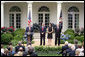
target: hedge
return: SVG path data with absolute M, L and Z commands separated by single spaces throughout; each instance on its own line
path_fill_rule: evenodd
M 14 39 L 13 38 L 12 34 L 8 33 L 4 34 L 2 34 L 1 37 L 1 43 L 5 44 L 9 44 L 10 41 Z
M 43 51 L 41 52 L 45 51 L 43 52 L 52 51 L 61 51 L 62 48 L 60 47 L 62 46 L 58 47 L 52 47 L 44 46 L 46 47 L 42 46 L 35 46 L 35 51 Z
M 63 33 L 66 34 L 69 32 L 75 33 L 74 32 L 74 30 L 70 29 L 68 29 Z
M 63 47 L 54 47 L 42 46 L 35 46 L 35 51 L 39 56 L 43 56 L 41 55 L 46 56 L 62 56 L 62 55 L 58 53 L 61 52 L 62 48 Z
M 14 40 L 22 41 L 21 40 L 23 39 L 23 35 L 19 35 L 21 34 L 14 36 Z
M 25 31 L 25 29 L 19 28 L 21 29 L 16 29 L 18 30 L 14 31 L 13 35 L 14 33 L 14 36 L 19 35 L 24 35 Z
M 85 41 L 84 40 L 84 36 L 77 36 L 74 38 L 81 42 Z
M 18 40 L 12 40 L 11 42 L 13 46 L 16 46 L 18 44 Z
M 64 40 L 60 40 L 60 44 L 64 44 Z

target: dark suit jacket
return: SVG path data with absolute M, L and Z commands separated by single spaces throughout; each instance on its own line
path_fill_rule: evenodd
M 32 26 L 30 31 L 32 34 L 30 35 L 33 35 L 33 30 L 34 30 Z M 29 27 L 27 27 L 26 30 L 26 32 L 29 32 Z
M 31 55 L 30 53 L 30 56 L 38 56 L 34 51 Z
M 68 45 L 64 45 L 66 46 L 62 46 L 62 50 L 65 50 L 69 48 Z
M 55 28 L 55 37 L 59 35 L 57 34 L 60 34 L 63 26 L 63 22 L 59 22 L 59 30 L 57 30 L 57 25 Z
M 69 52 L 69 56 L 75 56 L 75 50 L 71 50 L 73 51 Z
M 72 51 L 72 49 L 70 48 L 66 50 L 66 53 L 68 53 Z
M 46 27 L 43 28 L 43 31 L 42 30 L 42 25 L 40 28 L 40 34 L 41 36 L 43 32 L 44 33 L 43 35 L 45 35 L 46 31 Z
M 64 22 L 59 22 L 59 26 L 62 31 L 63 23 Z
M 55 38 L 60 36 L 60 32 L 61 28 L 60 26 L 58 31 L 57 29 L 57 25 L 56 27 L 55 30 Z
M 15 52 L 18 52 L 19 48 L 22 47 L 23 49 L 23 51 L 25 51 L 25 47 L 24 46 L 16 46 L 15 48 Z

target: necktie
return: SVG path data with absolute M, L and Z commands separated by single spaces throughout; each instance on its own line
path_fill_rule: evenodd
M 59 26 L 57 29 L 58 33 L 59 31 Z
M 29 32 L 31 30 L 30 26 L 29 28 Z
M 43 28 L 42 26 L 42 30 L 43 32 Z

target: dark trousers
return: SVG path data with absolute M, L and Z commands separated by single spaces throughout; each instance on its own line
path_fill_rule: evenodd
M 33 35 L 30 35 L 30 43 L 28 43 L 28 38 L 27 41 L 27 45 L 31 45 L 31 43 Z
M 41 33 L 40 40 L 40 45 L 42 45 L 42 39 L 43 41 L 43 45 L 45 45 L 45 35 L 42 35 Z
M 32 41 L 32 39 L 33 35 L 30 35 L 30 41 Z
M 60 33 L 57 33 L 55 36 L 55 45 L 57 45 L 57 40 L 58 42 L 58 47 L 60 44 Z

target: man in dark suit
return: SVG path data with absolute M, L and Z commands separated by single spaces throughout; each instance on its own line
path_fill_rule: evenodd
M 58 39 L 58 47 L 60 44 L 60 35 L 62 30 L 63 24 L 62 20 L 60 19 L 58 24 L 56 25 L 55 32 L 55 45 L 57 45 L 57 37 Z
M 72 50 L 71 46 L 72 48 L 72 44 L 69 43 L 68 46 L 69 47 L 66 51 L 66 56 L 69 56 L 69 54 Z
M 42 22 L 42 26 L 40 28 L 40 45 L 42 45 L 42 39 L 43 41 L 43 45 L 45 45 L 45 38 L 46 28 L 44 24 Z
M 65 45 L 63 46 L 62 47 L 62 56 L 66 56 L 66 51 L 69 47 L 68 46 L 68 41 L 65 41 Z
M 61 33 L 63 26 L 63 22 L 61 18 L 59 21 L 60 33 Z
M 20 47 L 24 48 L 23 49 L 23 51 L 25 51 L 25 47 L 21 45 L 23 44 L 20 42 L 18 42 L 18 46 L 15 47 L 15 52 L 17 53 L 18 52 Z
M 75 56 L 75 50 L 71 50 L 73 51 L 69 52 L 69 56 Z
M 28 27 L 26 29 L 27 37 L 27 39 L 29 35 L 30 37 L 30 43 L 32 40 L 33 34 L 33 30 L 34 30 L 31 24 L 28 24 Z M 31 46 L 31 43 L 30 44 Z

